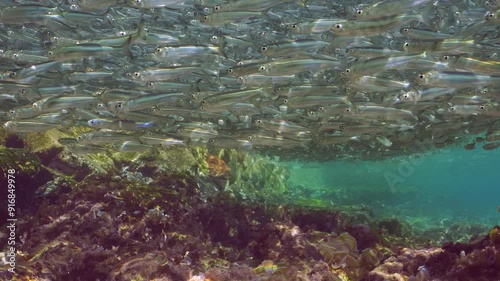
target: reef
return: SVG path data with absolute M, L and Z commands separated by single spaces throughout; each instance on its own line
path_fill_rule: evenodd
M 252 281 L 257 280 L 282 281 L 358 281 L 399 280 L 403 281 L 448 280 L 469 281 L 496 280 L 500 278 L 500 226 L 485 232 L 473 226 L 452 225 L 440 231 L 448 242 L 431 239 L 401 219 L 378 217 L 369 205 L 342 205 L 308 198 L 304 192 L 287 185 L 288 173 L 286 168 L 273 159 L 230 149 L 211 149 L 204 147 L 175 147 L 139 153 L 117 153 L 107 152 L 79 155 L 57 146 L 34 150 L 20 140 L 6 139 L 0 149 L 2 182 L 7 169 L 16 169 L 18 200 L 17 245 L 17 259 L 15 275 L 6 270 L 5 253 L 1 253 L 0 280 L 148 280 L 197 281 Z M 7 234 L 0 233 L 0 244 L 4 250 L 7 243 Z

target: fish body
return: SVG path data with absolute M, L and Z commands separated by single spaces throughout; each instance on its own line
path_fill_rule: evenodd
M 358 19 L 366 20 L 371 19 L 375 19 L 392 15 L 402 14 L 410 9 L 433 2 L 430 0 L 383 0 L 375 3 L 369 6 L 356 10 L 355 17 Z
M 500 85 L 500 76 L 481 75 L 470 72 L 448 72 L 430 71 L 426 73 L 422 73 L 417 76 L 416 81 L 419 85 L 423 86 L 432 87 L 446 87 L 457 88 L 478 87 L 482 87 L 490 85 Z
M 286 59 L 288 60 L 275 61 L 264 64 L 260 66 L 259 71 L 263 74 L 271 76 L 287 75 L 307 71 L 315 72 L 324 69 L 335 69 L 340 67 L 340 61 L 335 60 L 313 59 Z
M 408 15 L 389 16 L 378 18 L 374 20 L 361 21 L 357 20 L 336 23 L 331 29 L 334 34 L 340 36 L 372 36 L 391 29 L 408 22 L 414 21 L 418 21 L 423 22 L 424 20 L 421 15 L 415 14 Z

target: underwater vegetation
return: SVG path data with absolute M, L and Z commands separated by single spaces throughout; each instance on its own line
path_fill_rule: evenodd
M 2 156 L 25 178 L 39 181 L 19 182 L 19 188 L 31 187 L 24 193 L 33 195 L 19 202 L 18 241 L 16 273 L 12 274 L 5 270 L 0 273 L 1 280 L 131 280 L 214 281 L 295 280 L 299 281 L 396 280 L 408 281 L 441 280 L 494 280 L 500 277 L 500 226 L 478 235 L 473 227 L 450 228 L 460 239 L 474 235 L 475 241 L 436 243 L 400 219 L 377 217 L 369 206 L 349 205 L 307 206 L 304 202 L 293 204 L 293 187 L 286 186 L 287 169 L 274 160 L 257 155 L 241 153 L 233 149 L 212 150 L 199 146 L 195 148 L 169 148 L 154 154 L 140 152 L 127 154 L 99 153 L 90 155 L 78 155 L 57 147 L 42 152 L 27 147 L 20 156 L 20 148 L 2 147 Z M 3 232 L 0 236 L 0 245 L 6 245 L 7 237 Z M 274 183 L 274 189 L 263 182 Z M 37 169 L 32 168 L 31 162 L 37 163 Z M 15 153 L 16 161 L 9 158 Z

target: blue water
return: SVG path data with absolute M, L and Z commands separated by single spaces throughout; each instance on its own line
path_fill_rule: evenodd
M 290 185 L 301 184 L 316 191 L 311 194 L 321 199 L 322 194 L 329 194 L 327 189 L 340 190 L 336 196 L 324 195 L 337 204 L 363 204 L 371 206 L 384 215 L 405 218 L 425 217 L 429 223 L 420 227 L 430 227 L 435 226 L 444 219 L 450 220 L 454 223 L 462 222 L 489 225 L 500 224 L 500 213 L 496 210 L 500 204 L 500 150 L 485 151 L 480 148 L 473 150 L 465 150 L 461 146 L 442 149 L 429 153 L 413 156 L 408 156 L 382 161 L 341 161 L 321 163 L 289 163 L 291 174 Z

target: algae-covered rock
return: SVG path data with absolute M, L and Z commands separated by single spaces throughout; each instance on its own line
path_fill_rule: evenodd
M 237 150 L 227 150 L 223 156 L 229 159 L 228 164 L 231 169 L 231 177 L 227 189 L 239 198 L 252 201 L 263 201 L 271 203 L 283 203 L 285 200 L 284 196 L 288 190 L 287 183 L 289 175 L 287 168 L 276 161 L 271 160 L 270 158 L 254 154 L 245 154 L 243 157 Z
M 231 168 L 219 157 L 215 155 L 208 155 L 207 160 L 206 158 L 209 168 L 209 175 L 212 177 L 224 179 L 228 179 L 230 176 L 231 172 Z
M 193 154 L 192 150 L 187 147 L 173 147 L 168 149 L 160 151 L 154 163 L 150 163 L 149 165 L 155 165 L 158 172 L 165 172 L 178 175 L 183 174 L 189 174 L 193 173 L 194 169 L 199 163 Z M 201 151 L 197 147 L 194 151 Z
M 18 173 L 33 174 L 37 173 L 40 169 L 40 159 L 35 155 L 29 152 L 24 149 L 11 148 L 7 148 L 3 146 L 0 146 L 0 170 L 5 171 L 10 169 L 14 169 Z
M 24 139 L 26 146 L 30 151 L 37 152 L 44 151 L 50 149 L 54 147 L 62 147 L 56 140 L 67 135 L 55 129 L 52 129 L 47 131 L 41 132 L 36 132 L 28 133 Z

